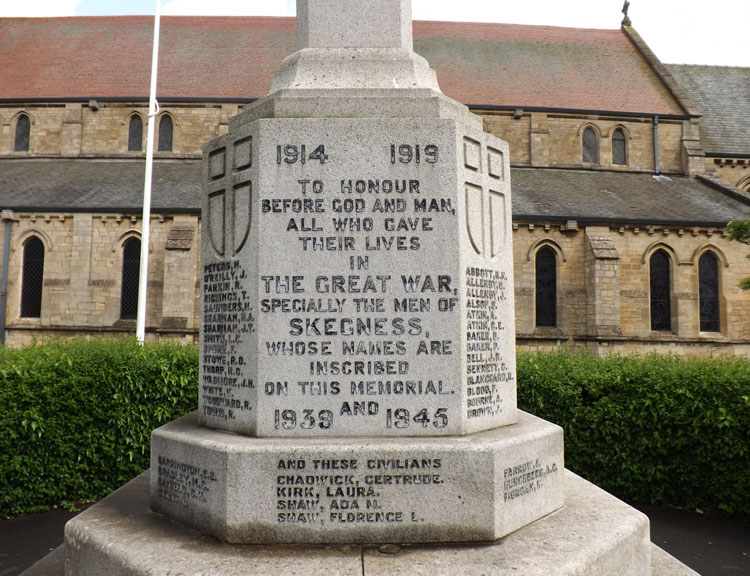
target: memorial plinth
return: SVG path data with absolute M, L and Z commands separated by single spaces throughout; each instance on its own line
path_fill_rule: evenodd
M 582 480 L 564 476 L 562 429 L 517 410 L 509 153 L 507 144 L 482 131 L 482 120 L 440 93 L 433 70 L 412 50 L 409 0 L 298 0 L 298 51 L 286 59 L 274 78 L 272 93 L 230 120 L 228 133 L 204 145 L 199 411 L 153 431 L 150 472 L 69 524 L 66 530 L 66 575 L 290 573 L 298 568 L 310 573 L 508 574 L 522 567 L 524 574 L 614 574 L 644 576 L 650 573 L 647 519 Z M 490 546 L 413 548 L 390 559 L 332 544 L 465 542 L 494 541 Z M 152 513 L 142 509 L 148 481 Z M 574 497 L 563 509 L 564 484 Z
M 334 118 L 252 120 L 206 146 L 202 303 L 200 424 L 256 436 L 415 436 L 460 435 L 510 424 L 516 420 L 514 325 L 507 145 L 451 119 Z
M 157 454 L 150 479 L 158 510 L 207 534 L 231 543 L 267 543 L 442 542 L 493 541 L 560 507 L 562 435 L 559 428 L 524 413 L 516 425 L 459 437 L 408 438 L 368 438 L 365 446 L 360 438 L 306 438 L 288 439 L 264 438 L 249 442 L 243 437 L 196 426 L 194 414 L 161 428 L 155 436 L 151 451 Z

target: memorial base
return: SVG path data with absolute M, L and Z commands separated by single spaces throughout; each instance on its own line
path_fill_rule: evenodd
M 648 520 L 644 515 L 567 470 L 564 475 L 565 507 L 493 543 L 487 544 L 375 546 L 330 545 L 326 546 L 288 546 L 234 545 L 222 543 L 151 511 L 149 505 L 149 472 L 145 473 L 68 523 L 64 546 L 25 572 L 22 576 L 153 576 L 182 575 L 245 576 L 255 574 L 270 576 L 296 574 L 336 576 L 376 575 L 475 576 L 549 576 L 597 576 L 613 574 L 620 576 L 698 576 L 695 572 L 649 542 Z
M 153 431 L 151 458 L 151 508 L 200 531 L 230 543 L 352 543 L 493 541 L 562 507 L 563 435 L 562 428 L 519 410 L 517 424 L 460 437 L 399 438 L 252 438 L 199 426 L 195 412 Z

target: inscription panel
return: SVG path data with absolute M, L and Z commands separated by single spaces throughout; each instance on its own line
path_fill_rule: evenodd
M 193 414 L 155 431 L 152 447 L 152 506 L 157 510 L 230 542 L 345 542 L 493 540 L 562 505 L 562 429 L 528 415 L 521 415 L 519 424 L 473 435 L 465 439 L 445 438 L 422 439 L 419 443 L 399 438 L 374 438 L 356 447 L 349 439 L 268 439 L 253 443 L 240 436 L 205 430 L 196 435 Z
M 502 323 L 513 316 L 506 286 L 513 267 L 510 259 L 491 258 L 502 251 L 508 221 L 503 192 L 494 191 L 491 203 L 484 181 L 465 183 L 464 171 L 479 179 L 491 177 L 477 169 L 488 152 L 480 139 L 463 139 L 453 121 L 368 121 L 275 119 L 255 121 L 244 134 L 225 137 L 242 143 L 243 161 L 227 160 L 228 166 L 252 166 L 241 174 L 252 181 L 240 186 L 211 178 L 207 190 L 209 232 L 203 254 L 205 275 L 216 266 L 215 285 L 204 278 L 204 293 L 228 291 L 220 296 L 223 322 L 203 322 L 208 331 L 203 344 L 225 346 L 224 360 L 203 363 L 203 378 L 209 369 L 228 379 L 221 395 L 207 389 L 201 395 L 202 424 L 263 436 L 397 435 L 422 436 L 466 433 L 469 418 L 476 430 L 514 421 L 515 394 L 499 384 L 512 382 L 513 365 L 505 360 L 514 334 Z M 466 254 L 476 256 L 489 277 L 473 278 Z M 213 229 L 221 211 L 225 231 L 220 235 Z M 219 183 L 234 195 L 212 193 Z M 226 386 L 246 388 L 244 394 L 228 393 Z M 246 157 L 250 140 L 254 157 Z M 226 335 L 208 342 L 217 331 Z

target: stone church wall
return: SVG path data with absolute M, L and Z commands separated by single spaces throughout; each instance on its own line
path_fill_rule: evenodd
M 726 240 L 721 230 L 623 227 L 582 227 L 569 230 L 557 223 L 514 223 L 514 245 L 517 339 L 518 350 L 533 350 L 562 344 L 603 354 L 610 352 L 750 353 L 750 295 L 739 290 L 739 280 L 750 273 L 744 257 L 748 247 Z M 37 337 L 94 334 L 114 336 L 135 333 L 135 321 L 120 319 L 120 297 L 122 285 L 122 245 L 129 237 L 139 237 L 140 217 L 118 214 L 18 214 L 13 226 L 9 280 L 7 342 L 11 345 L 27 344 Z M 178 339 L 189 342 L 197 340 L 198 321 L 200 224 L 197 216 L 161 215 L 152 217 L 149 265 L 149 299 L 147 305 L 147 340 Z M 23 243 L 34 234 L 46 247 L 41 318 L 20 318 Z M 672 284 L 672 331 L 650 331 L 649 257 L 660 248 L 670 256 Z M 542 246 L 550 246 L 557 254 L 557 326 L 535 328 L 535 255 Z M 704 250 L 711 250 L 720 261 L 720 333 L 699 332 L 698 259 Z
M 733 353 L 750 354 L 750 293 L 743 292 L 738 286 L 741 279 L 750 274 L 746 259 L 747 247 L 735 242 L 728 242 L 721 230 L 700 228 L 690 229 L 655 227 L 612 227 L 604 231 L 616 253 L 597 278 L 595 268 L 587 263 L 586 227 L 567 232 L 557 222 L 545 225 L 517 223 L 514 235 L 514 256 L 516 280 L 516 303 L 517 345 L 519 350 L 530 350 L 565 344 L 575 348 L 587 348 L 598 353 L 617 352 Z M 558 258 L 557 303 L 557 327 L 535 327 L 535 254 L 543 245 L 553 248 Z M 667 331 L 651 330 L 649 262 L 652 254 L 661 248 L 670 258 L 672 329 Z M 720 316 L 720 332 L 700 332 L 698 260 L 705 251 L 711 251 L 719 260 Z M 619 319 L 620 334 L 600 332 L 590 319 L 593 313 Z
M 135 332 L 135 320 L 120 318 L 123 265 L 123 245 L 130 238 L 140 238 L 141 218 L 129 215 L 80 213 L 47 215 L 19 214 L 13 225 L 9 270 L 7 329 L 7 342 L 12 345 L 24 344 L 39 336 L 90 334 L 118 335 Z M 197 334 L 198 265 L 200 240 L 197 217 L 176 215 L 152 217 L 149 257 L 149 276 L 146 324 L 150 339 L 178 337 L 192 342 Z M 41 314 L 39 318 L 21 318 L 21 301 L 24 243 L 32 236 L 39 238 L 45 247 Z
M 731 158 L 733 159 L 706 158 L 707 170 L 716 170 L 718 177 L 725 183 L 750 193 L 750 157 L 743 159 Z
M 599 146 L 599 162 L 586 167 L 628 171 L 654 171 L 653 123 L 649 118 L 618 118 L 614 117 L 528 112 L 482 112 L 485 130 L 509 142 L 512 164 L 540 167 L 582 168 L 582 132 L 587 127 L 592 127 L 597 135 Z M 682 173 L 682 121 L 666 120 L 659 123 L 659 171 L 666 173 Z M 611 138 L 614 131 L 618 127 L 624 130 L 627 146 L 627 163 L 623 165 L 613 164 Z
M 598 353 L 656 350 L 681 352 L 708 351 L 750 353 L 750 297 L 737 287 L 740 278 L 749 274 L 744 246 L 727 242 L 720 230 L 619 226 L 568 229 L 557 222 L 515 222 L 514 227 L 518 347 L 525 350 L 564 344 L 591 349 Z M 135 321 L 120 319 L 123 242 L 140 234 L 140 214 L 48 214 L 42 211 L 15 215 L 9 274 L 8 343 L 17 345 L 30 342 L 35 336 L 134 333 Z M 653 119 L 516 111 L 483 111 L 485 129 L 509 142 L 513 166 L 603 169 L 634 172 L 654 171 Z M 138 113 L 144 121 L 143 146 L 145 151 L 146 103 L 120 102 L 91 102 L 0 107 L 0 155 L 7 157 L 142 157 L 144 152 L 127 152 L 130 116 Z M 200 222 L 197 216 L 178 214 L 152 216 L 150 251 L 147 335 L 148 339 L 175 338 L 194 342 L 198 332 Z M 161 114 L 169 114 L 175 124 L 172 152 L 157 152 L 157 157 L 199 158 L 204 141 L 226 131 L 228 119 L 242 109 L 239 104 L 161 103 Z M 667 119 L 659 123 L 659 160 L 662 173 L 685 173 L 699 164 L 733 185 L 750 178 L 748 163 L 715 161 L 693 154 L 698 130 L 693 123 Z M 714 250 L 721 262 L 721 333 L 699 332 L 697 258 L 704 249 Z M 648 257 L 658 247 L 670 254 L 672 270 L 672 331 L 650 331 L 649 276 Z M 46 246 L 41 318 L 20 318 L 23 243 L 35 234 Z M 545 244 L 556 250 L 558 266 L 556 327 L 535 327 L 535 253 Z M 22 111 L 31 118 L 30 153 L 14 153 L 15 122 Z M 582 164 L 582 131 L 589 126 L 598 134 L 599 163 L 590 165 Z M 626 133 L 627 165 L 612 164 L 611 136 L 618 126 Z

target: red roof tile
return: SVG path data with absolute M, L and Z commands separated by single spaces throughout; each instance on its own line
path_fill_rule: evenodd
M 597 30 L 513 25 L 415 21 L 414 26 L 415 50 L 427 58 L 436 71 L 442 92 L 466 104 L 672 114 L 685 113 L 624 32 L 620 30 Z M 0 100 L 108 98 L 147 98 L 149 89 L 153 18 L 144 16 L 41 18 L 0 19 Z M 291 18 L 248 17 L 162 17 L 158 90 L 159 98 L 230 99 L 251 99 L 265 96 L 269 91 L 272 73 L 295 46 L 295 21 Z

